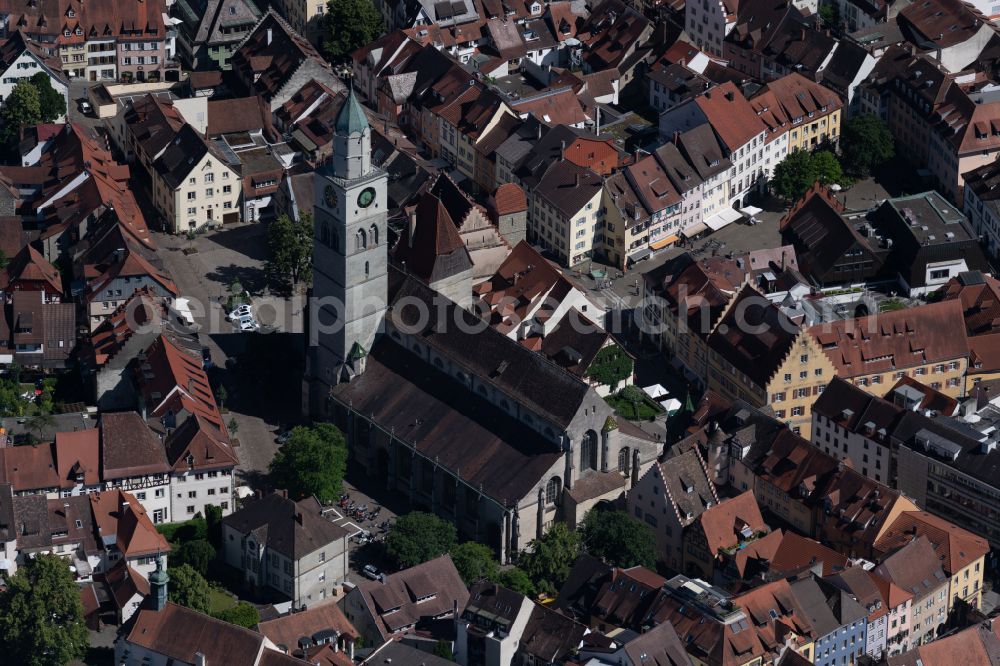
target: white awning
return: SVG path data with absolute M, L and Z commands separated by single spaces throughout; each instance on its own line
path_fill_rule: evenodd
M 716 231 L 741 218 L 743 214 L 739 211 L 734 209 L 727 209 L 711 217 L 705 221 L 706 225 L 713 230 Z
M 669 395 L 669 393 L 661 384 L 655 384 L 643 388 L 643 391 L 651 398 L 655 400 Z
M 706 224 L 702 222 L 698 222 L 689 226 L 682 230 L 682 235 L 686 238 L 691 238 L 707 230 L 708 228 Z
M 748 206 L 739 210 L 744 215 L 750 217 L 754 216 L 762 212 L 762 209 L 757 207 L 752 206 Z

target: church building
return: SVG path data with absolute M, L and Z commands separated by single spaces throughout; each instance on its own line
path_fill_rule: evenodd
M 309 346 L 305 388 L 308 410 L 315 419 L 333 421 L 347 436 L 352 465 L 362 465 L 373 478 L 384 479 L 388 490 L 405 494 L 413 504 L 454 522 L 461 537 L 490 544 L 504 563 L 559 519 L 574 527 L 594 504 L 618 498 L 654 462 L 664 446 L 660 438 L 614 416 L 612 409 L 585 381 L 491 328 L 488 323 L 433 289 L 406 267 L 388 264 L 386 174 L 372 165 L 370 155 L 371 128 L 352 90 L 335 119 L 332 162 L 316 174 L 314 282 L 307 336 Z M 472 287 L 467 261 L 440 261 L 422 258 L 422 265 L 440 266 L 432 284 L 447 284 L 450 294 L 459 294 L 455 281 L 468 279 L 468 294 Z M 426 243 L 428 251 L 455 252 L 448 243 Z M 419 259 L 407 251 L 409 266 Z M 421 232 L 410 226 L 403 236 Z

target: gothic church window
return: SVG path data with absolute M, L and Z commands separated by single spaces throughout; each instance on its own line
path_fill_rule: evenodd
M 359 229 L 356 234 L 356 250 L 362 250 L 366 249 L 367 245 L 367 241 L 365 232 L 363 229 Z

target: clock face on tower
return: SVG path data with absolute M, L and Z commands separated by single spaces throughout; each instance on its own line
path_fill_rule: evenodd
M 338 201 L 338 197 L 336 191 L 331 185 L 327 185 L 324 191 L 324 200 L 327 207 L 332 208 L 336 206 Z
M 366 208 L 371 205 L 375 198 L 375 191 L 373 187 L 368 187 L 361 191 L 358 197 L 358 205 L 363 208 Z

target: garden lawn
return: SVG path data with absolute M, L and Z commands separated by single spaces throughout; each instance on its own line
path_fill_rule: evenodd
M 209 601 L 209 613 L 214 616 L 229 608 L 234 607 L 236 604 L 231 594 L 213 588 L 210 590 Z

